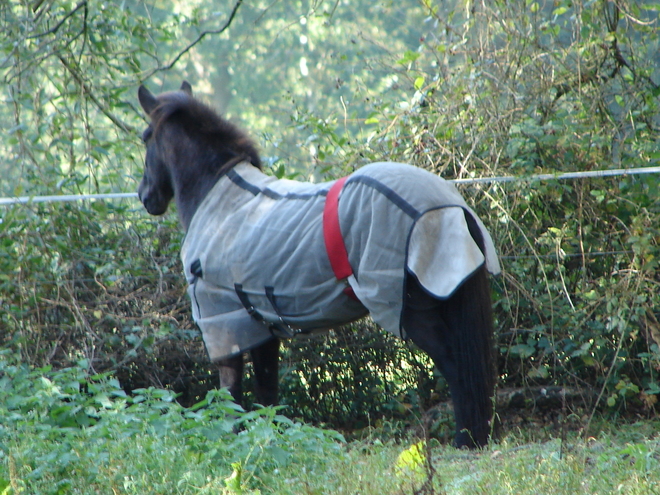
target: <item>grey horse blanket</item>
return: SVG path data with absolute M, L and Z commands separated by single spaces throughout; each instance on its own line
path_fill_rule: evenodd
M 439 298 L 448 298 L 464 280 L 485 263 L 490 273 L 499 274 L 500 268 L 491 237 L 481 222 L 452 185 L 432 173 L 409 165 L 384 162 L 364 166 L 349 176 L 342 187 L 337 209 L 341 233 L 353 273 L 345 280 L 338 280 L 333 272 L 324 241 L 323 216 L 325 201 L 333 182 L 317 184 L 278 179 L 266 175 L 248 163 L 239 164 L 222 177 L 203 201 L 193 218 L 186 235 L 181 253 L 193 308 L 193 317 L 200 328 L 210 359 L 219 360 L 249 350 L 276 335 L 282 337 L 328 329 L 352 321 L 370 313 L 374 321 L 387 331 L 405 339 L 401 322 L 406 271 L 412 272 L 428 292 Z M 473 216 L 481 230 L 485 244 L 485 254 L 481 251 L 469 233 L 465 214 Z M 345 290 L 348 283 L 357 298 L 350 297 Z

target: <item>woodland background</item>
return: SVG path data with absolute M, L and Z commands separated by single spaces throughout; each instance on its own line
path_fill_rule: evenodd
M 154 91 L 176 89 L 185 77 L 198 95 L 247 129 L 259 144 L 269 173 L 306 181 L 336 178 L 372 160 L 407 161 L 450 179 L 646 167 L 660 163 L 660 2 L 639 0 L 376 1 L 81 0 L 12 0 L 0 3 L 0 133 L 0 197 L 136 191 L 145 154 L 139 136 L 146 123 L 135 98 L 141 82 Z M 574 180 L 494 182 L 457 186 L 490 229 L 502 258 L 503 274 L 492 281 L 498 345 L 499 387 L 503 406 L 558 417 L 584 428 L 593 412 L 614 417 L 652 417 L 657 413 L 660 390 L 660 180 L 657 174 Z M 126 392 L 151 386 L 172 388 L 184 406 L 198 402 L 218 382 L 191 317 L 178 255 L 182 235 L 174 211 L 161 218 L 149 217 L 136 199 L 0 206 L 0 346 L 29 366 L 63 369 L 76 365 L 92 374 L 111 371 Z M 384 418 L 404 420 L 449 397 L 445 385 L 424 356 L 365 321 L 322 338 L 288 344 L 282 374 L 282 391 L 287 415 L 336 427 L 360 428 Z M 444 414 L 434 425 L 438 436 L 451 436 L 450 415 Z

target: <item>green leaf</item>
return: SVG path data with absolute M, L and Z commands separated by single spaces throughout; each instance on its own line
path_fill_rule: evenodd
M 398 457 L 396 464 L 396 471 L 398 476 L 403 476 L 408 477 L 412 474 L 416 478 L 421 480 L 425 475 L 425 454 L 426 444 L 424 440 L 412 445 L 401 453 Z
M 243 493 L 242 482 L 242 478 L 243 468 L 240 463 L 233 463 L 232 465 L 233 471 L 231 475 L 224 480 L 226 488 L 229 490 L 229 493 L 238 495 Z
M 529 378 L 535 378 L 546 379 L 550 377 L 550 373 L 547 366 L 546 365 L 542 365 L 536 368 L 532 368 L 528 373 Z
M 277 177 L 278 179 L 282 179 L 284 178 L 286 174 L 286 170 L 284 166 L 284 164 L 280 164 L 273 172 L 276 178 Z
M 518 344 L 517 345 L 513 345 L 510 349 L 511 354 L 520 356 L 522 359 L 526 359 L 530 357 L 535 354 L 536 350 L 535 348 L 529 345 L 525 344 Z
M 0 477 L 0 495 L 8 495 L 12 492 L 10 492 L 11 488 L 11 484 L 10 481 Z
M 416 61 L 421 55 L 419 52 L 416 52 L 408 50 L 404 54 L 402 58 L 397 61 L 397 64 L 404 65 L 408 65 Z

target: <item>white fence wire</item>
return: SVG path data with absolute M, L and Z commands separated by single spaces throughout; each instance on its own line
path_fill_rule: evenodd
M 552 174 L 540 174 L 522 177 L 518 176 L 511 176 L 453 179 L 448 181 L 456 184 L 463 185 L 489 183 L 526 182 L 554 180 L 564 180 L 635 175 L 660 173 L 660 167 L 642 167 L 642 168 L 587 171 Z M 92 200 L 133 199 L 138 197 L 137 193 L 109 193 L 107 194 L 65 195 L 33 196 L 9 197 L 0 198 L 0 206 L 52 202 L 68 202 L 86 200 Z

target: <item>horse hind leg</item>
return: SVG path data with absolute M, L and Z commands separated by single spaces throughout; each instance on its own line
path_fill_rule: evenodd
M 453 402 L 456 422 L 456 433 L 454 444 L 458 447 L 481 447 L 487 444 L 493 410 L 492 401 L 495 379 L 492 335 L 493 331 L 489 288 L 485 268 L 481 268 L 462 284 L 448 300 L 440 300 L 428 294 L 411 273 L 408 277 L 405 306 L 403 316 L 403 326 L 409 338 L 419 347 L 429 355 L 448 382 Z
M 220 388 L 227 388 L 236 404 L 242 405 L 243 399 L 242 377 L 243 377 L 244 362 L 242 353 L 238 355 L 218 361 L 218 365 L 220 384 Z
M 255 393 L 257 402 L 263 405 L 275 405 L 278 401 L 278 374 L 280 341 L 274 338 L 250 351 L 253 364 L 255 383 Z M 227 388 L 237 404 L 243 406 L 243 389 L 242 382 L 244 370 L 244 358 L 242 353 L 232 357 L 221 360 L 218 363 L 220 382 L 220 388 Z
M 278 404 L 279 386 L 279 361 L 280 339 L 274 338 L 251 350 L 255 382 L 255 393 L 257 402 L 265 406 L 274 405 Z

